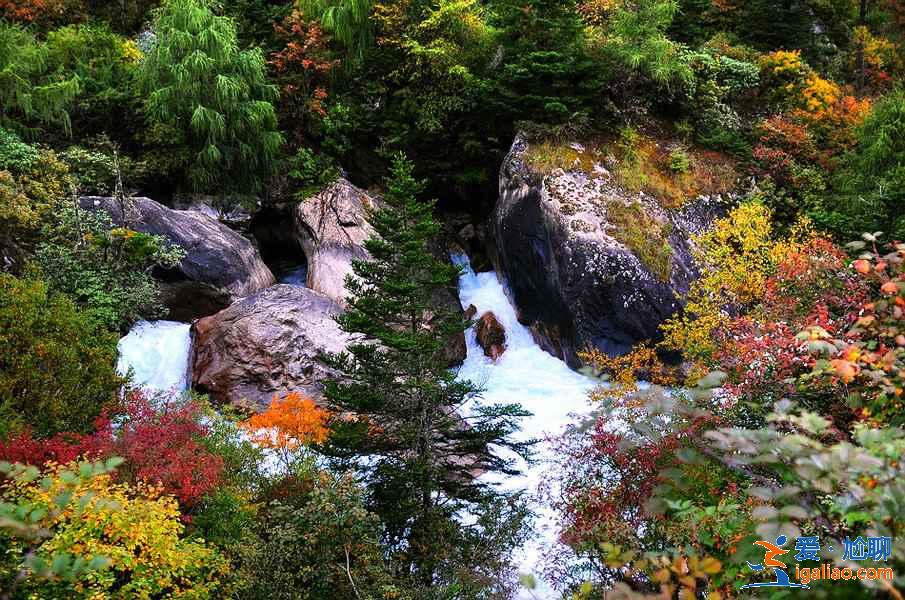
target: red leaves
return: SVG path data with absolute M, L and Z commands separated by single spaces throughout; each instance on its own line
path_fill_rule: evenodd
M 208 431 L 200 422 L 201 410 L 197 404 L 190 402 L 174 407 L 156 407 L 141 394 L 132 394 L 127 399 L 122 414 L 115 415 L 115 421 L 105 414 L 97 419 L 94 434 L 84 435 L 63 433 L 46 440 L 35 439 L 28 431 L 19 432 L 0 442 L 0 459 L 37 465 L 42 465 L 49 461 L 64 463 L 81 457 L 100 458 L 119 456 L 127 460 L 118 472 L 118 477 L 125 480 L 140 481 L 163 486 L 164 492 L 175 496 L 184 508 L 190 508 L 204 495 L 218 485 L 223 465 L 222 458 L 210 452 L 202 442 Z
M 223 465 L 222 458 L 210 452 L 202 443 L 208 429 L 200 424 L 201 409 L 195 402 L 189 402 L 174 408 L 156 408 L 141 395 L 128 404 L 124 421 L 116 432 L 110 429 L 96 433 L 108 439 L 107 453 L 125 458 L 126 462 L 123 468 L 133 479 L 162 485 L 165 491 L 175 496 L 185 508 L 191 506 L 218 484 Z

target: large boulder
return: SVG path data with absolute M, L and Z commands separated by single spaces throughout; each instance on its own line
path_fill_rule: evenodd
M 681 307 L 681 299 L 697 275 L 692 256 L 692 236 L 706 229 L 729 203 L 721 195 L 703 196 L 689 201 L 676 209 L 668 210 L 647 194 L 620 189 L 603 165 L 595 165 L 593 171 L 556 169 L 544 174 L 536 171 L 526 161 L 527 142 L 518 137 L 503 163 L 500 178 L 500 195 L 491 220 L 497 247 L 496 266 L 505 277 L 522 322 L 530 328 L 541 347 L 576 368 L 581 363 L 575 353 L 591 345 L 612 355 L 627 352 L 636 342 L 658 337 L 658 326 Z
M 274 395 L 297 391 L 317 399 L 321 397 L 323 380 L 336 375 L 321 361 L 322 353 L 335 353 L 344 350 L 349 337 L 340 330 L 333 317 L 341 310 L 336 303 L 323 295 L 303 287 L 278 284 L 242 300 L 211 316 L 200 319 L 193 326 L 192 380 L 195 388 L 210 395 L 216 402 L 229 403 L 250 402 L 256 405 L 265 405 Z
M 352 261 L 365 259 L 369 256 L 364 247 L 364 242 L 375 234 L 367 219 L 367 211 L 375 207 L 378 199 L 344 179 L 340 178 L 317 194 L 295 205 L 293 229 L 308 262 L 308 286 L 343 305 L 347 294 L 344 282 L 346 276 L 352 273 Z
M 109 213 L 114 223 L 146 233 L 161 235 L 184 249 L 187 253 L 177 269 L 158 273 L 161 283 L 163 301 L 170 310 L 169 319 L 186 321 L 217 312 L 233 302 L 274 284 L 274 276 L 261 258 L 256 248 L 249 240 L 212 217 L 198 210 L 174 210 L 148 198 L 130 198 L 123 207 L 114 197 L 82 197 L 79 202 L 84 209 L 102 209 Z

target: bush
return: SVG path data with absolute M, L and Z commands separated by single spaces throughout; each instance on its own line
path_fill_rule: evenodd
M 384 562 L 378 538 L 378 519 L 364 506 L 364 490 L 348 475 L 339 477 L 323 471 L 310 471 L 301 475 L 305 485 L 297 486 L 308 491 L 291 499 L 293 505 L 273 503 L 268 507 L 260 533 L 262 547 L 255 566 L 256 575 L 251 597 L 278 599 L 344 600 L 351 598 L 394 598 L 403 600 L 409 596 L 394 585 Z
M 62 431 L 84 432 L 89 430 L 101 410 L 113 401 L 122 382 L 115 370 L 117 337 L 106 330 L 90 312 L 79 312 L 67 297 L 50 292 L 46 283 L 32 280 L 22 280 L 0 273 L 0 372 L 0 433 L 4 434 L 18 427 L 31 426 L 39 436 L 47 436 Z
M 316 153 L 308 148 L 300 148 L 294 157 L 290 161 L 290 168 L 289 177 L 298 188 L 293 194 L 296 199 L 303 200 L 315 194 L 339 177 L 340 172 L 333 160 L 321 153 Z
M 91 195 L 109 196 L 114 195 L 119 178 L 124 187 L 129 188 L 144 179 L 146 168 L 144 162 L 137 162 L 124 155 L 120 155 L 111 150 L 91 149 L 73 145 L 62 153 L 62 158 L 69 167 L 72 174 L 78 181 L 80 193 Z M 106 145 L 110 141 L 101 139 L 101 145 Z
M 172 267 L 178 264 L 185 254 L 180 248 L 171 246 L 164 237 L 146 234 L 120 227 L 113 227 L 107 214 L 102 211 L 90 211 L 67 205 L 61 211 L 56 224 L 45 228 L 44 241 L 38 247 L 35 259 L 51 288 L 67 294 L 78 304 L 89 309 L 104 325 L 113 330 L 126 331 L 137 319 L 163 316 L 164 309 L 159 302 L 157 284 L 150 272 L 156 266 Z
M 29 170 L 38 158 L 39 153 L 37 148 L 32 145 L 23 142 L 20 137 L 13 132 L 0 128 L 0 170 L 5 170 L 15 173 L 19 173 Z
M 107 557 L 106 568 L 83 574 L 71 580 L 43 579 L 28 576 L 20 585 L 22 597 L 77 598 L 117 597 L 124 598 L 211 598 L 228 596 L 223 582 L 228 576 L 227 562 L 217 552 L 202 541 L 184 539 L 178 506 L 173 497 L 161 495 L 155 487 L 114 482 L 110 475 L 102 474 L 82 481 L 72 489 L 63 473 L 68 467 L 51 466 L 43 478 L 15 483 L 2 491 L 4 501 L 24 503 L 32 508 L 31 516 L 47 531 L 47 538 L 40 542 L 34 552 L 46 563 L 52 563 L 56 554 L 65 553 L 88 562 L 95 557 Z M 31 548 L 29 543 L 7 538 L 0 574 L 6 589 L 16 575 Z M 62 492 L 69 496 L 61 511 L 53 510 Z

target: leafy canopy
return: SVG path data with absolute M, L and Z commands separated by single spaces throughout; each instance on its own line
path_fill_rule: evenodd
M 141 65 L 140 81 L 142 90 L 147 94 L 147 114 L 151 124 L 167 125 L 182 137 L 178 142 L 189 146 L 191 156 L 183 166 L 189 184 L 194 191 L 230 194 L 254 193 L 260 191 L 265 180 L 271 173 L 282 143 L 282 136 L 277 129 L 276 116 L 272 102 L 277 99 L 277 88 L 266 80 L 263 53 L 256 49 L 240 50 L 234 22 L 229 18 L 215 15 L 205 0 L 168 0 L 156 14 L 154 25 L 156 39 Z

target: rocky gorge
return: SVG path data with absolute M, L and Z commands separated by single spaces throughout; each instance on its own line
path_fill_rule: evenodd
M 352 260 L 368 258 L 365 242 L 373 233 L 366 214 L 381 200 L 342 177 L 302 202 L 270 206 L 253 216 L 244 235 L 198 210 L 173 210 L 146 198 L 131 199 L 127 208 L 109 198 L 82 197 L 83 206 L 105 208 L 117 223 L 129 222 L 138 230 L 163 235 L 186 249 L 187 255 L 175 272 L 160 274 L 171 320 L 191 322 L 192 349 L 189 364 L 192 385 L 218 402 L 264 404 L 274 395 L 297 389 L 318 398 L 321 380 L 329 374 L 321 355 L 342 350 L 347 339 L 333 320 L 345 303 L 344 278 L 351 274 Z M 590 171 L 568 167 L 545 172 L 533 167 L 527 157 L 531 145 L 519 136 L 501 166 L 498 203 L 485 222 L 469 224 L 437 244 L 437 253 L 486 252 L 504 286 L 521 324 L 525 325 L 541 348 L 574 369 L 582 365 L 577 352 L 592 346 L 611 354 L 623 353 L 636 343 L 656 336 L 659 324 L 682 307 L 682 297 L 696 275 L 692 237 L 703 230 L 730 202 L 729 196 L 700 196 L 674 209 L 663 208 L 653 196 L 621 188 L 602 164 Z M 473 320 L 476 339 L 486 356 L 497 361 L 507 349 L 507 331 L 494 314 L 469 308 L 462 316 Z M 281 258 L 308 266 L 304 285 L 279 283 L 268 265 Z M 448 345 L 449 365 L 461 365 L 467 352 L 464 336 Z M 446 294 L 435 301 L 461 308 L 454 281 Z

